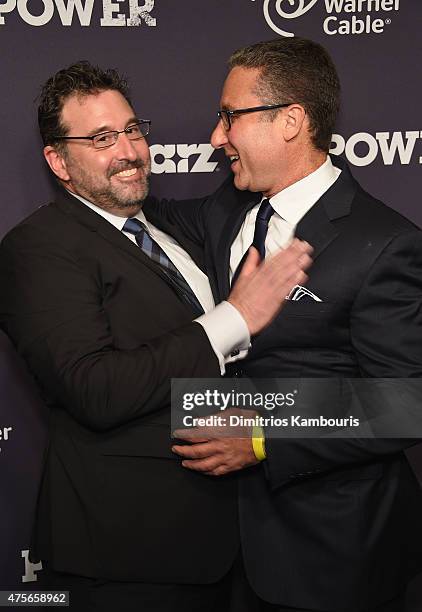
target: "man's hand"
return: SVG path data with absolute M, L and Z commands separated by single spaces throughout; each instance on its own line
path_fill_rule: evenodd
M 187 468 L 213 476 L 221 476 L 258 463 L 252 445 L 252 426 L 209 426 L 207 427 L 198 427 L 192 430 L 183 429 L 175 431 L 173 435 L 178 438 L 192 444 L 186 445 L 173 445 L 172 450 L 183 458 L 182 465 Z M 220 414 L 227 418 L 231 415 L 242 416 L 246 418 L 253 418 L 258 415 L 255 411 L 235 409 L 229 409 Z
M 308 279 L 304 271 L 313 263 L 311 259 L 312 247 L 307 243 L 294 238 L 292 245 L 273 256 L 266 259 L 261 264 L 258 251 L 252 246 L 241 272 L 227 300 L 238 310 L 245 320 L 251 335 L 255 335 L 270 323 L 282 307 L 287 297 L 295 285 L 302 285 Z
M 198 442 L 198 438 L 192 438 L 193 445 L 177 445 L 173 446 L 172 450 L 183 458 L 182 465 L 190 469 L 214 476 L 220 476 L 258 463 L 253 450 L 252 443 L 252 438 L 223 438 L 206 440 L 202 439 L 202 442 Z

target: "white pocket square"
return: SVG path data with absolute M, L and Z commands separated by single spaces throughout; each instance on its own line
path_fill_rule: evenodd
M 298 301 L 304 298 L 311 299 L 318 302 L 322 302 L 322 300 L 315 294 L 305 287 L 299 285 L 295 285 L 289 294 L 286 299 L 293 301 Z

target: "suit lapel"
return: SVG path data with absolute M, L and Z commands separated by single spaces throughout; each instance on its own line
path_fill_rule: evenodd
M 308 212 L 299 223 L 296 229 L 295 235 L 302 240 L 309 242 L 314 249 L 312 256 L 314 260 L 323 252 L 339 233 L 333 221 L 350 214 L 352 202 L 357 190 L 357 184 L 354 180 L 345 162 L 341 158 L 331 158 L 334 164 L 341 168 L 342 172 L 337 180 Z
M 105 219 L 71 195 L 64 191 L 60 190 L 56 199 L 56 204 L 59 209 L 66 214 L 72 217 L 91 231 L 97 233 L 105 240 L 115 247 L 125 251 L 129 256 L 134 258 L 157 274 L 162 280 L 176 292 L 185 305 L 192 309 L 192 306 L 188 306 L 178 287 L 163 270 L 160 266 L 143 253 L 141 249 L 114 226 Z
M 229 276 L 230 262 L 231 246 L 237 235 L 248 211 L 256 205 L 261 200 L 261 194 L 253 194 L 249 192 L 240 192 L 240 198 L 232 208 L 230 215 L 227 218 L 223 228 L 217 245 L 216 254 L 216 273 L 218 285 L 219 299 L 225 299 L 230 292 L 230 280 Z
M 315 260 L 336 237 L 338 232 L 327 215 L 323 202 L 319 200 L 298 224 L 295 234 L 297 238 L 307 241 L 313 248 L 312 258 Z

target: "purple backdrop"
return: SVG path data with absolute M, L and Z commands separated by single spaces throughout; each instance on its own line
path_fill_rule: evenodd
M 211 149 L 208 138 L 216 119 L 220 89 L 226 71 L 225 62 L 235 48 L 260 40 L 297 34 L 322 42 L 331 53 L 339 69 L 343 90 L 343 107 L 333 140 L 333 152 L 346 155 L 357 179 L 372 193 L 422 226 L 422 211 L 419 205 L 419 165 L 422 161 L 419 103 L 422 87 L 414 67 L 421 56 L 422 40 L 420 34 L 422 6 L 419 0 L 296 0 L 292 2 L 269 0 L 32 0 L 4 0 L 0 5 L 0 50 L 2 61 L 2 104 L 0 110 L 3 143 L 1 160 L 3 192 L 0 237 L 21 219 L 50 198 L 53 185 L 43 159 L 36 124 L 36 99 L 41 83 L 60 68 L 82 58 L 126 73 L 131 83 L 134 105 L 141 117 L 153 119 L 150 141 L 153 163 L 152 191 L 159 196 L 189 197 L 202 195 L 216 188 L 229 170 L 222 154 Z M 6 338 L 0 337 L 0 488 L 2 492 L 0 507 L 0 588 L 34 586 L 37 571 L 25 559 L 48 419 L 30 380 Z M 409 610 L 422 609 L 422 586 L 414 583 Z M 413 464 L 422 474 L 422 451 L 414 448 L 411 454 Z

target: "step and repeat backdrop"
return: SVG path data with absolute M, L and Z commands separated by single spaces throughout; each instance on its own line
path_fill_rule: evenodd
M 152 192 L 159 196 L 198 197 L 214 190 L 230 171 L 223 154 L 210 146 L 208 137 L 216 121 L 221 86 L 226 73 L 226 62 L 233 49 L 261 40 L 299 35 L 319 41 L 333 54 L 342 82 L 342 110 L 332 143 L 332 153 L 346 157 L 356 177 L 366 189 L 422 226 L 421 186 L 422 132 L 420 105 L 422 86 L 418 68 L 422 50 L 420 31 L 422 8 L 421 0 L 1 0 L 0 5 L 0 42 L 2 103 L 0 107 L 1 137 L 2 202 L 0 220 L 0 238 L 24 217 L 51 198 L 54 186 L 44 161 L 36 123 L 37 98 L 41 84 L 57 70 L 83 58 L 102 66 L 116 68 L 128 77 L 137 114 L 151 120 Z M 34 587 L 40 567 L 27 560 L 32 518 L 49 418 L 26 371 L 5 337 L 0 339 L 0 587 Z M 422 475 L 422 451 L 413 448 L 410 458 L 417 472 Z M 414 586 L 414 610 L 422 610 L 422 587 Z

